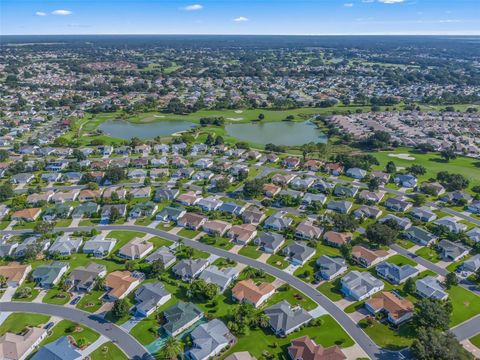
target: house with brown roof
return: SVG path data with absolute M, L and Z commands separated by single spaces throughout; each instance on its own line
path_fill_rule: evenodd
M 127 192 L 127 190 L 123 188 L 119 187 L 107 187 L 103 193 L 103 198 L 105 199 L 109 199 L 111 198 L 113 193 L 116 193 L 119 199 L 121 200 L 125 199 Z
M 268 183 L 263 185 L 263 189 L 265 196 L 272 198 L 279 194 L 281 190 L 281 187 L 270 183 Z
M 204 231 L 208 234 L 212 235 L 223 236 L 232 226 L 231 224 L 225 221 L 219 220 L 207 220 L 203 225 L 203 231 Z
M 299 238 L 307 240 L 314 239 L 319 239 L 323 231 L 324 230 L 320 227 L 316 226 L 311 221 L 306 220 L 304 221 L 300 222 L 295 231 L 295 236 Z
M 343 245 L 347 244 L 348 243 L 352 240 L 352 233 L 348 232 L 342 232 L 328 231 L 324 234 L 323 238 L 326 244 L 330 246 L 339 248 Z
M 232 241 L 236 243 L 241 245 L 245 245 L 251 241 L 252 239 L 256 237 L 257 233 L 256 226 L 252 224 L 242 224 L 240 225 L 236 225 L 232 226 L 230 230 L 228 231 L 227 236 L 232 239 Z
M 306 335 L 299 338 L 293 340 L 287 350 L 291 360 L 343 360 L 348 359 L 339 347 L 335 345 L 324 349 L 321 345 L 318 345 L 311 339 Z
M 0 359 L 9 360 L 24 360 L 31 354 L 47 335 L 47 330 L 39 327 L 32 327 L 20 334 L 16 334 L 8 332 L 0 337 Z
M 343 165 L 342 165 L 339 163 L 328 163 L 324 165 L 324 169 L 329 173 L 335 176 L 336 176 L 340 175 L 343 171 L 344 170 Z
M 282 185 L 286 185 L 290 183 L 296 176 L 295 174 L 275 174 L 271 179 L 273 183 Z
M 97 190 L 83 189 L 85 190 L 81 190 L 78 196 L 78 200 L 82 202 L 91 201 L 95 201 L 101 197 L 101 190 Z
M 134 288 L 140 284 L 140 279 L 133 277 L 131 272 L 127 271 L 114 271 L 106 276 L 105 281 L 105 286 L 108 292 L 107 295 L 108 298 L 114 300 L 121 299 L 128 295 Z
M 80 191 L 76 189 L 72 189 L 72 190 L 65 192 L 58 192 L 54 194 L 51 198 L 52 202 L 57 204 L 62 203 L 69 201 L 75 201 L 79 195 Z
M 241 303 L 248 303 L 252 305 L 257 308 L 267 300 L 274 294 L 275 290 L 274 286 L 269 283 L 263 283 L 256 285 L 254 281 L 250 279 L 240 281 L 233 287 L 232 292 L 232 299 Z
M 35 221 L 40 215 L 43 209 L 39 208 L 29 208 L 27 209 L 19 210 L 13 213 L 11 217 L 11 220 L 20 221 Z
M 304 163 L 303 167 L 308 170 L 316 172 L 320 170 L 323 165 L 323 162 L 313 159 L 309 159 Z
M 118 256 L 129 260 L 140 259 L 144 257 L 153 250 L 153 244 L 148 241 L 141 238 L 134 238 L 126 244 L 119 249 Z
M 187 212 L 187 213 L 180 218 L 177 222 L 177 225 L 189 229 L 194 230 L 198 230 L 208 219 L 208 218 L 202 215 Z
M 10 262 L 8 265 L 0 266 L 0 275 L 6 277 L 6 282 L 9 287 L 17 287 L 21 285 L 24 281 L 31 270 L 31 265 L 27 264 L 21 264 L 17 262 Z
M 353 246 L 352 251 L 352 259 L 359 264 L 365 267 L 370 267 L 375 265 L 386 259 L 389 255 L 387 251 L 381 250 L 372 250 L 359 245 Z
M 50 190 L 50 191 L 38 193 L 33 193 L 29 195 L 28 194 L 27 201 L 26 199 L 27 204 L 32 205 L 37 204 L 41 202 L 49 202 L 54 193 L 54 192 Z
M 391 292 L 381 292 L 376 294 L 371 298 L 365 302 L 365 306 L 368 311 L 373 314 L 376 314 L 383 311 L 387 316 L 388 321 L 395 325 L 398 325 L 410 319 L 413 315 L 414 305 L 410 301 Z
M 191 191 L 183 194 L 181 194 L 177 197 L 176 201 L 186 206 L 191 206 L 195 205 L 199 200 L 200 202 L 201 197 L 196 194 L 195 192 Z

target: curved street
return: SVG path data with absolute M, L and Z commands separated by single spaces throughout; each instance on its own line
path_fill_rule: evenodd
M 82 324 L 108 338 L 124 351 L 129 359 L 140 360 L 144 360 L 151 359 L 151 355 L 147 351 L 135 338 L 116 325 L 91 314 L 78 309 L 55 305 L 41 303 L 21 302 L 0 302 L 0 311 L 11 312 L 38 313 L 52 316 L 56 316 L 65 319 Z

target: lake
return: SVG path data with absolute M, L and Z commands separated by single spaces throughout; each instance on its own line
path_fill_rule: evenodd
M 151 123 L 137 124 L 122 120 L 112 120 L 102 123 L 98 128 L 98 129 L 113 137 L 124 139 L 130 139 L 134 137 L 142 139 L 149 139 L 154 138 L 157 136 L 167 136 L 182 131 L 188 130 L 199 125 L 187 121 L 165 120 Z
M 315 124 L 309 121 L 303 122 L 295 122 L 283 121 L 281 122 L 265 122 L 267 123 L 258 122 L 235 124 L 226 124 L 225 128 L 228 134 L 243 141 L 247 141 L 264 145 L 270 143 L 278 145 L 285 145 L 289 146 L 300 145 L 311 142 L 318 143 L 318 142 L 327 143 L 327 136 L 317 128 Z

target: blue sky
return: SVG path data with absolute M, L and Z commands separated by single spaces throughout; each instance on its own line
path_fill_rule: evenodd
M 471 34 L 480 35 L 480 0 L 275 0 L 207 0 L 203 1 L 157 0 L 0 0 L 0 34 L 268 34 Z

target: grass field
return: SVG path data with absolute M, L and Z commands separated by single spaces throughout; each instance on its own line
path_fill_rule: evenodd
M 480 349 L 480 334 L 477 335 L 469 339 L 471 343 Z
M 480 314 L 480 297 L 469 291 L 460 286 L 455 286 L 447 291 L 449 294 L 449 298 L 452 304 L 453 309 L 450 326 L 454 326 L 459 324 L 467 320 L 476 315 Z
M 46 338 L 40 345 L 44 345 L 52 342 L 58 339 L 63 336 L 70 336 L 76 340 L 77 344 L 80 339 L 82 339 L 85 341 L 85 345 L 91 344 L 99 338 L 99 334 L 83 325 L 80 325 L 68 320 L 62 320 L 53 327 L 52 330 L 51 335 Z
M 58 289 L 52 289 L 47 292 L 47 293 L 43 299 L 44 303 L 60 305 L 64 305 L 65 304 L 70 300 L 70 296 L 67 292 L 63 292 Z
M 90 354 L 90 359 L 93 360 L 109 360 L 113 359 L 118 360 L 128 360 L 128 357 L 116 346 L 111 342 L 107 342 L 96 350 Z
M 414 331 L 412 325 L 408 323 L 401 325 L 397 331 L 387 325 L 374 320 L 373 324 L 369 326 L 366 320 L 360 320 L 359 325 L 376 344 L 384 348 L 391 350 L 399 350 L 410 346 L 414 338 Z
M 23 330 L 28 326 L 37 326 L 46 324 L 49 321 L 50 317 L 46 315 L 27 313 L 11 313 L 0 326 L 0 336 L 2 336 L 7 332 L 15 333 L 15 334 L 19 333 Z
M 426 246 L 422 248 L 421 248 L 415 252 L 415 254 L 420 256 L 429 261 L 433 263 L 436 263 L 440 261 L 440 254 L 432 248 Z

